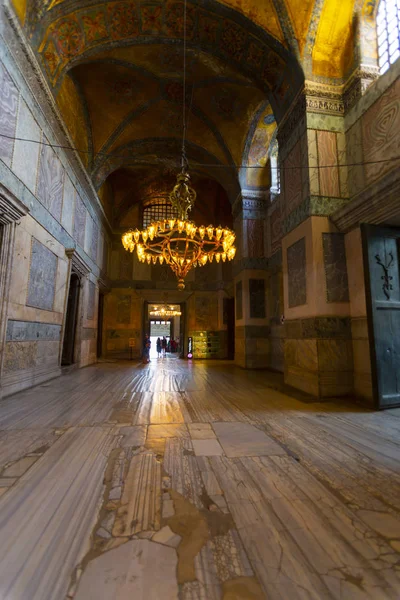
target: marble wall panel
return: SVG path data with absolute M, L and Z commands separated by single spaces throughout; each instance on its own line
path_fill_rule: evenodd
M 75 197 L 76 191 L 69 177 L 65 174 L 64 185 L 64 190 L 63 197 L 62 210 L 61 223 L 68 233 L 72 235 L 73 231 L 73 225 L 75 206 Z
M 14 84 L 2 63 L 0 63 L 0 130 L 3 135 L 12 138 L 15 136 L 17 118 L 19 94 Z M 14 140 L 4 137 L 0 137 L 0 159 L 4 161 L 7 166 L 11 166 L 14 146 Z
M 270 216 L 270 228 L 271 250 L 272 255 L 280 246 L 282 236 L 281 217 L 281 208 L 279 204 L 275 209 Z
M 365 168 L 367 184 L 369 184 L 381 177 L 387 172 L 400 166 L 400 161 L 388 160 L 399 157 L 400 106 L 400 77 L 383 94 L 362 117 L 362 127 L 364 158 L 366 163 Z
M 12 164 L 12 169 L 17 177 L 26 185 L 34 195 L 36 190 L 38 163 L 40 145 L 36 143 L 31 143 L 15 140 Z M 24 139 L 36 140 L 40 142 L 41 138 L 41 130 L 27 106 L 25 102 L 20 98 L 16 133 L 16 137 Z
M 344 133 L 338 132 L 336 135 L 337 143 L 338 161 L 339 165 L 347 165 L 347 158 L 346 137 Z M 349 196 L 348 185 L 348 167 L 346 166 L 344 167 L 339 167 L 339 175 L 340 195 L 342 198 L 346 198 Z
M 236 295 L 235 299 L 236 311 L 236 320 L 239 320 L 243 318 L 243 286 L 242 281 L 238 281 L 236 284 Z
M 52 310 L 54 301 L 57 269 L 57 257 L 52 251 L 32 237 L 31 258 L 27 300 L 26 305 L 47 310 Z
M 94 318 L 96 294 L 96 288 L 95 284 L 91 281 L 89 281 L 88 284 L 88 293 L 87 310 L 86 315 L 88 320 L 92 320 Z
M 279 319 L 281 314 L 281 277 L 280 273 L 275 273 L 271 275 L 269 282 L 270 294 L 269 309 L 270 317 L 275 320 Z
M 349 292 L 347 268 L 346 254 L 344 233 L 322 233 L 324 265 L 325 269 L 326 287 L 327 303 L 337 302 L 349 302 Z
M 76 195 L 74 222 L 73 232 L 73 236 L 77 243 L 81 248 L 84 248 L 85 240 L 86 216 L 86 209 L 84 204 L 78 193 Z
M 118 324 L 130 324 L 131 307 L 131 303 L 132 299 L 130 295 L 122 295 L 117 297 L 117 314 L 116 319 Z
M 289 307 L 293 307 L 302 305 L 307 303 L 306 278 L 306 239 L 303 237 L 287 249 L 287 261 L 288 285 Z
M 96 223 L 93 220 L 92 227 L 92 232 L 91 239 L 90 250 L 89 254 L 93 261 L 97 264 L 98 260 L 98 255 L 99 233 L 99 229 Z
M 318 162 L 317 132 L 316 130 L 312 129 L 307 129 L 307 136 L 309 159 L 309 168 L 310 190 L 311 195 L 320 195 L 319 177 Z
M 5 346 L 3 369 L 3 374 L 12 373 L 21 370 L 32 368 L 35 367 L 38 342 L 28 341 L 30 342 L 7 342 Z
M 338 167 L 336 166 L 338 162 L 336 133 L 327 131 L 317 131 L 317 136 L 319 163 L 320 169 L 319 168 L 320 195 L 325 196 L 340 197 L 339 176 Z
M 90 256 L 92 238 L 93 224 L 93 220 L 89 213 L 86 214 L 85 231 L 84 249 L 86 253 Z
M 133 254 L 127 251 L 121 246 L 119 253 L 119 279 L 126 281 L 132 280 L 133 266 Z M 157 265 L 161 267 L 160 271 L 165 269 L 161 265 Z
M 44 205 L 55 218 L 60 222 L 61 218 L 64 178 L 64 170 L 60 160 L 51 146 L 46 145 L 42 145 L 40 150 L 38 178 L 37 183 L 37 196 Z M 43 143 L 47 144 L 48 140 L 43 136 Z
M 283 165 L 284 169 L 284 199 L 285 205 L 284 210 L 285 214 L 288 214 L 294 210 L 302 201 L 302 176 L 301 161 L 302 157 L 301 150 L 301 139 L 295 145 L 285 160 Z
M 347 151 L 348 169 L 348 192 L 350 197 L 354 196 L 364 189 L 366 184 L 365 179 L 364 165 L 359 164 L 363 162 L 363 142 L 362 135 L 361 120 L 358 120 L 348 131 L 346 135 Z
M 48 323 L 42 323 L 22 321 L 12 320 L 9 319 L 7 323 L 6 341 L 59 341 L 61 334 L 61 326 L 56 324 Z
M 264 224 L 262 220 L 258 219 L 249 219 L 246 221 L 247 233 L 247 253 L 248 257 L 253 258 L 262 258 L 264 255 Z
M 260 318 L 262 319 L 266 317 L 265 292 L 265 279 L 249 279 L 249 289 L 250 311 L 250 318 Z
M 191 328 L 189 323 L 189 328 L 196 331 L 205 331 L 209 330 L 211 331 L 216 330 L 218 326 L 217 322 L 218 316 L 218 298 L 213 294 L 204 295 L 197 294 L 195 299 L 194 314 L 192 315 L 188 314 L 191 321 L 191 316 L 195 317 Z

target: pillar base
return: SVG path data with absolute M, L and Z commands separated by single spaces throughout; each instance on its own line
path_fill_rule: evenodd
M 286 338 L 284 344 L 284 357 L 285 361 L 284 380 L 286 384 L 317 397 L 324 398 L 351 395 L 354 389 L 352 344 L 350 319 L 339 317 L 318 317 L 312 318 L 292 320 L 285 323 Z
M 270 342 L 269 335 L 270 331 L 268 326 L 236 326 L 235 331 L 235 364 L 243 368 L 250 369 L 267 369 L 270 361 Z

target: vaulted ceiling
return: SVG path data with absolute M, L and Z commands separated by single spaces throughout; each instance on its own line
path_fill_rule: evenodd
M 155 172 L 172 171 L 178 167 L 182 132 L 183 86 L 183 2 L 177 1 L 53 0 L 13 0 L 16 11 L 36 53 L 74 143 L 104 203 L 118 204 L 111 196 L 132 177 L 151 180 Z M 268 185 L 268 169 L 237 169 L 235 165 L 266 166 L 268 149 L 278 123 L 290 105 L 305 78 L 340 84 L 353 63 L 352 17 L 362 0 L 188 0 L 187 17 L 187 81 L 185 102 L 188 108 L 187 149 L 189 161 L 196 174 L 223 188 L 232 202 L 241 186 L 262 187 Z

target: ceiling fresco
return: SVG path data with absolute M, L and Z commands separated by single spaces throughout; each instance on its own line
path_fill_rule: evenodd
M 69 131 L 71 138 L 91 176 L 110 221 L 120 223 L 134 217 L 137 205 L 131 206 L 129 196 L 142 197 L 173 179 L 179 164 L 182 129 L 183 90 L 183 4 L 181 0 L 154 0 L 150 3 L 139 0 L 12 0 Z M 243 185 L 249 188 L 266 188 L 269 184 L 268 153 L 278 125 L 306 78 L 322 83 L 342 84 L 344 76 L 353 68 L 354 11 L 369 15 L 377 8 L 375 0 L 187 0 L 187 84 L 185 101 L 189 116 L 187 132 L 187 153 L 191 168 L 200 181 L 211 181 L 215 189 L 222 187 L 232 204 Z M 255 168 L 237 168 L 244 164 Z

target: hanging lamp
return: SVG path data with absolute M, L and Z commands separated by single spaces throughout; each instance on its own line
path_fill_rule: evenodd
M 145 230 L 129 230 L 122 235 L 122 243 L 126 251 L 132 252 L 136 249 L 138 261 L 149 264 L 166 264 L 171 268 L 178 280 L 178 289 L 182 291 L 185 287 L 185 279 L 188 273 L 192 268 L 203 267 L 214 260 L 218 263 L 233 260 L 236 254 L 235 241 L 235 234 L 232 230 L 213 225 L 203 226 L 198 226 L 188 218 L 188 214 L 192 209 L 196 199 L 196 191 L 191 187 L 185 148 L 186 131 L 186 0 L 184 6 L 184 50 L 183 87 L 183 129 L 181 170 L 177 177 L 177 182 L 169 196 L 175 217 L 151 223 Z

